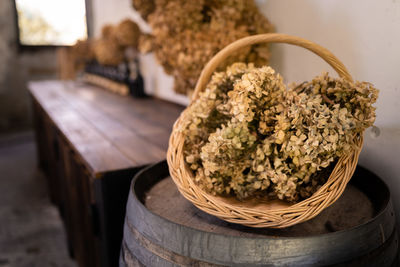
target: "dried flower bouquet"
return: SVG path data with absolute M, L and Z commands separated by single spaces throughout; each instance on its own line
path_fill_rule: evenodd
M 139 49 L 142 53 L 153 52 L 166 73 L 174 77 L 174 90 L 179 93 L 190 95 L 204 66 L 217 52 L 230 43 L 243 37 L 256 34 L 272 32 L 273 28 L 271 24 L 259 11 L 253 0 L 200 0 L 196 1 L 174 0 L 133 0 L 132 3 L 134 7 L 150 25 L 152 29 L 152 35 L 141 35 L 139 42 Z M 237 61 L 252 62 L 260 66 L 267 64 L 269 57 L 268 48 L 264 45 L 258 45 L 251 47 L 247 47 L 234 55 L 223 64 L 222 68 Z
M 221 195 L 233 194 L 240 199 L 257 196 L 294 202 L 307 198 L 326 182 L 330 174 L 323 171 L 351 148 L 354 136 L 373 124 L 375 117 L 375 108 L 371 106 L 377 99 L 378 90 L 366 82 L 350 82 L 343 78 L 333 78 L 324 73 L 311 81 L 291 85 L 287 89 L 281 76 L 270 67 L 265 66 L 258 68 L 251 64 L 235 63 L 222 72 L 215 73 L 203 93 L 188 109 L 187 116 L 182 127 L 185 136 L 184 153 L 186 162 L 194 172 L 196 183 L 209 193 Z

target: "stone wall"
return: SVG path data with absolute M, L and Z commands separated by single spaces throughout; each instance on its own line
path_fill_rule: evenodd
M 13 3 L 14 0 L 2 0 L 0 3 L 0 132 L 13 131 L 20 129 L 25 129 L 31 126 L 30 101 L 26 85 L 29 80 L 56 78 L 56 56 L 54 48 L 26 49 L 19 49 L 18 46 L 15 13 Z

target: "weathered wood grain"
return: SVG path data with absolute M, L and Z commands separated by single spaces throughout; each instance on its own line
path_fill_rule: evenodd
M 136 99 L 115 95 L 96 87 L 74 82 L 43 81 L 41 82 L 31 82 L 29 86 L 32 95 L 48 114 L 49 118 L 54 122 L 71 145 L 77 152 L 95 177 L 104 172 L 149 164 L 160 160 L 165 157 L 170 131 L 173 123 L 184 107 L 160 100 L 151 98 L 143 99 Z
M 69 103 L 63 99 L 59 92 L 57 86 L 51 87 L 50 83 L 34 83 L 31 88 L 33 96 L 49 118 L 52 123 L 62 134 L 70 145 L 81 157 L 83 161 L 92 172 L 94 176 L 108 170 L 114 170 L 128 168 L 132 165 L 132 161 L 125 156 L 108 140 L 91 124 L 77 111 L 73 109 Z

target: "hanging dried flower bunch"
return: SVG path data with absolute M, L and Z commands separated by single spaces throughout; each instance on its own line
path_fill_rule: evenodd
M 154 11 L 155 7 L 155 1 L 153 0 L 132 0 L 132 3 L 135 9 L 139 12 L 143 19 L 144 17 L 145 21 L 150 13 L 151 14 Z
M 70 50 L 71 52 L 69 57 L 76 71 L 79 71 L 83 69 L 87 63 L 94 59 L 93 43 L 91 40 L 87 39 L 88 40 L 79 40 L 72 46 Z
M 128 46 L 137 49 L 138 41 L 139 41 L 139 37 L 141 33 L 140 29 L 136 23 L 129 19 L 125 19 L 116 26 L 114 32 L 113 30 L 113 34 L 115 38 L 117 43 L 121 46 L 126 47 Z
M 137 49 L 138 44 L 141 33 L 139 28 L 137 24 L 131 20 L 125 19 L 116 26 L 110 25 L 108 24 L 103 26 L 102 31 L 102 35 L 100 39 L 95 41 L 93 46 L 93 50 L 96 60 L 102 65 L 117 65 L 123 62 L 125 56 L 124 52 L 127 47 L 130 47 L 134 49 Z
M 120 64 L 124 59 L 124 52 L 121 46 L 118 45 L 115 41 L 108 39 L 99 39 L 101 40 L 96 40 L 94 46 L 94 52 L 96 60 L 102 65 L 109 65 L 111 66 Z
M 153 35 L 144 33 L 142 33 L 139 38 L 138 48 L 139 52 L 145 54 L 150 52 L 154 50 L 153 47 L 154 39 Z
M 152 50 L 167 74 L 174 76 L 175 80 L 174 91 L 184 94 L 194 89 L 197 80 L 205 64 L 220 50 L 234 41 L 243 37 L 256 34 L 272 32 L 273 28 L 269 22 L 258 10 L 253 0 L 203 0 L 195 1 L 173 0 L 157 0 L 149 1 L 133 0 L 133 6 L 148 22 L 153 30 L 152 34 L 154 38 L 145 38 L 139 45 L 139 51 L 146 52 Z M 268 62 L 269 54 L 266 45 L 257 45 L 252 47 L 246 48 L 231 57 L 221 69 L 234 62 L 240 61 L 247 62 L 253 62 L 257 65 L 264 65 Z M 151 40 L 153 45 L 148 45 Z
M 112 39 L 114 38 L 113 31 L 114 33 L 114 28 L 116 28 L 112 25 L 110 24 L 106 24 L 102 27 L 101 34 L 101 38 L 104 39 Z
M 195 181 L 207 192 L 220 195 L 232 194 L 241 199 L 256 196 L 293 202 L 309 197 L 326 181 L 328 167 L 351 148 L 353 137 L 372 125 L 375 119 L 375 108 L 371 106 L 377 99 L 378 91 L 368 82 L 350 82 L 341 78 L 332 78 L 325 73 L 309 82 L 293 85 L 287 89 L 280 75 L 269 67 L 256 68 L 253 64 L 235 63 L 222 72 L 215 73 L 204 92 L 188 109 L 186 124 L 182 127 L 186 137 L 184 148 L 185 160 L 194 173 Z
M 87 39 L 88 40 L 78 40 L 71 48 L 72 53 L 76 59 L 80 62 L 87 62 L 93 59 L 94 57 L 94 55 L 92 47 L 93 45 L 91 40 Z

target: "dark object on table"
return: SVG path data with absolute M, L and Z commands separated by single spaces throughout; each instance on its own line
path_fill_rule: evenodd
M 52 202 L 57 205 L 65 224 L 70 252 L 81 267 L 102 266 L 117 266 L 118 262 L 122 237 L 126 205 L 131 181 L 135 173 L 145 166 L 165 158 L 169 135 L 172 125 L 182 110 L 182 106 L 149 97 L 139 99 L 124 97 L 110 93 L 97 87 L 75 82 L 45 81 L 28 83 L 33 103 L 35 128 L 39 157 L 39 165 L 46 175 Z
M 144 85 L 143 78 L 140 72 L 138 59 L 130 62 L 125 62 L 116 66 L 109 66 L 101 65 L 95 61 L 93 61 L 85 66 L 85 73 L 97 76 L 114 82 L 125 86 L 127 90 L 120 90 L 120 94 L 124 95 L 129 94 L 135 97 L 145 97 Z M 107 83 L 102 82 L 99 78 L 99 82 L 95 84 L 104 87 L 113 91 L 113 89 L 107 87 Z M 89 82 L 96 82 L 94 79 Z
M 377 176 L 362 167 L 358 166 L 352 180 L 340 199 L 312 220 L 285 229 L 256 229 L 226 222 L 201 211 L 181 196 L 170 178 L 167 163 L 163 161 L 140 171 L 133 180 L 128 202 L 124 230 L 124 237 L 121 253 L 120 266 L 173 266 L 178 265 L 189 266 L 193 265 L 220 266 L 397 266 L 396 258 L 398 251 L 398 238 L 395 226 L 395 218 L 388 188 Z

